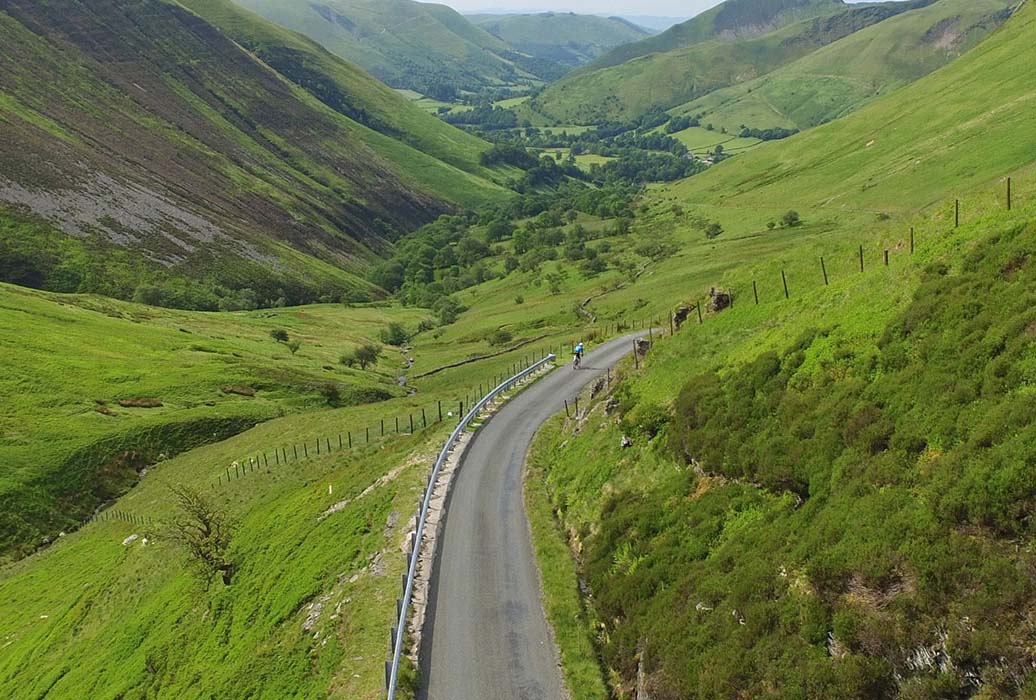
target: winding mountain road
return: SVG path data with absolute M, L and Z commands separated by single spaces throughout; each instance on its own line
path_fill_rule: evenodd
M 564 364 L 504 405 L 477 433 L 464 454 L 447 501 L 445 520 L 431 579 L 421 655 L 422 687 L 418 697 L 424 700 L 560 700 L 564 694 L 557 656 L 542 606 L 539 576 L 524 509 L 522 483 L 525 457 L 537 430 L 548 418 L 564 408 L 564 402 L 632 350 L 632 334 L 606 343 L 586 354 L 579 371 Z

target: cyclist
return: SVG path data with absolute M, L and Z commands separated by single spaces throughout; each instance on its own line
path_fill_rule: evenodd
M 573 360 L 574 367 L 579 367 L 584 351 L 584 345 L 581 340 L 574 348 L 574 362 Z

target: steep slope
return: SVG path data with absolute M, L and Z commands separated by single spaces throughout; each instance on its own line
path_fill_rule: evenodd
M 591 65 L 591 69 L 607 68 L 654 53 L 666 52 L 717 39 L 730 40 L 755 38 L 770 33 L 785 26 L 807 19 L 833 14 L 846 9 L 847 4 L 841 0 L 726 0 L 713 8 L 670 28 L 658 35 L 636 43 L 616 48 Z
M 1036 27 L 1036 6 L 1026 1 L 1003 27 L 955 62 L 841 119 L 785 140 L 760 147 L 687 180 L 673 190 L 685 200 L 722 202 L 724 207 L 753 207 L 776 201 L 805 208 L 841 210 L 846 207 L 882 211 L 923 206 L 945 196 L 951 190 L 981 184 L 1032 161 L 1036 140 L 1036 87 L 1029 78 L 1029 68 L 1036 60 L 1036 47 L 1031 40 Z
M 354 276 L 399 232 L 409 230 L 451 207 L 449 202 L 471 203 L 501 190 L 327 107 L 183 7 L 157 0 L 144 0 L 128 5 L 100 0 L 63 6 L 13 0 L 0 3 L 0 119 L 0 200 L 7 231 L 0 254 L 3 279 L 61 291 L 98 291 L 128 298 L 142 282 L 166 285 L 183 276 L 204 281 L 183 304 L 212 309 L 233 290 L 248 288 L 242 304 L 300 301 L 367 287 Z M 355 92 L 359 119 L 366 95 Z
M 911 82 L 956 59 L 983 39 L 1009 16 L 1015 0 L 941 0 L 932 5 L 907 12 L 855 33 L 760 78 L 714 92 L 673 110 L 674 114 L 700 115 L 702 123 L 709 122 L 736 134 L 744 124 L 758 129 L 779 127 L 806 129 L 842 116 L 882 95 Z
M 469 15 L 470 20 L 517 50 L 542 60 L 553 61 L 568 67 L 576 67 L 594 60 L 615 47 L 640 40 L 649 36 L 650 32 L 618 17 L 604 17 L 557 12 L 513 15 Z
M 307 0 L 235 0 L 241 5 L 283 26 L 304 33 L 335 54 L 362 67 L 392 87 L 411 89 L 436 98 L 451 99 L 461 91 L 477 91 L 488 86 L 510 84 L 534 78 L 506 57 L 512 50 L 508 45 L 446 6 L 405 0 L 330 0 L 320 3 Z
M 594 63 L 551 85 L 529 102 L 529 109 L 561 123 L 587 124 L 607 120 L 630 120 L 652 109 L 668 109 L 719 89 L 751 80 L 810 54 L 820 48 L 895 15 L 934 0 L 916 0 L 915 2 L 887 3 L 854 7 L 821 17 L 796 23 L 759 37 L 729 40 L 725 38 L 696 42 L 687 47 L 647 55 L 616 65 L 599 68 Z
M 420 151 L 471 173 L 489 175 L 479 164 L 479 155 L 489 147 L 485 142 L 461 130 L 452 128 L 420 109 L 362 69 L 334 55 L 304 35 L 287 30 L 240 7 L 231 0 L 181 0 L 181 4 L 191 9 L 216 26 L 281 74 L 307 91 L 330 108 L 394 140 L 403 141 Z M 371 146 L 387 157 L 407 165 L 413 156 L 394 145 L 383 146 L 385 139 L 371 139 Z M 462 194 L 464 187 L 458 183 L 457 192 L 446 190 L 439 193 L 448 197 Z

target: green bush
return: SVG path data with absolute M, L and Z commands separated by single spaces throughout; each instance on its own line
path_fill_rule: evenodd
M 384 343 L 395 346 L 402 346 L 410 339 L 410 335 L 402 325 L 398 323 L 390 323 L 388 327 L 380 331 L 379 336 L 380 340 Z

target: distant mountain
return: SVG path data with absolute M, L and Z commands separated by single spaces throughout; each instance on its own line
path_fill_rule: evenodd
M 762 77 L 711 93 L 674 110 L 675 114 L 689 114 L 736 134 L 744 124 L 758 130 L 776 127 L 806 129 L 845 115 L 873 99 L 920 78 L 965 53 L 1008 19 L 1016 0 L 941 0 L 932 5 L 906 12 L 861 30 Z
M 690 18 L 686 16 L 682 17 L 675 17 L 644 15 L 622 15 L 622 18 L 638 26 L 649 30 L 653 32 L 662 32 L 675 25 L 685 22 Z
M 822 47 L 903 12 L 929 4 L 936 0 L 919 0 L 848 6 L 836 0 L 828 2 L 782 0 L 729 0 L 722 5 L 692 21 L 673 30 L 683 28 L 679 38 L 689 41 L 686 46 L 647 54 L 616 65 L 610 65 L 616 51 L 554 83 L 528 103 L 526 108 L 557 122 L 568 124 L 588 124 L 609 120 L 630 120 L 652 109 L 668 109 L 723 88 L 752 80 L 812 53 Z M 759 37 L 756 32 L 803 13 L 818 12 L 824 8 L 838 11 L 787 25 Z M 754 15 L 756 24 L 736 23 L 736 17 L 746 21 L 751 6 L 770 11 L 769 20 L 765 14 Z M 711 32 L 712 39 L 690 41 L 690 36 L 705 36 Z M 646 42 L 638 42 L 627 49 L 636 53 Z M 647 42 L 666 37 L 672 30 Z M 739 13 L 723 12 L 735 8 Z
M 221 30 L 182 5 L 155 0 L 42 3 L 35 0 L 2 0 L 0 10 L 0 280 L 57 291 L 88 291 L 176 306 L 240 308 L 278 301 L 287 303 L 368 293 L 360 274 L 393 239 L 455 206 L 507 196 L 478 165 L 479 153 L 489 146 L 424 114 L 366 74 L 302 39 L 220 0 L 184 0 L 224 24 Z
M 487 87 L 537 83 L 544 72 L 550 77 L 558 70 L 555 64 L 544 66 L 517 51 L 505 42 L 444 5 L 415 2 L 408 0 L 234 0 L 239 4 L 280 25 L 307 35 L 333 53 L 364 68 L 391 87 L 409 89 L 440 99 L 452 99 L 462 92 L 476 92 Z
M 468 18 L 473 22 L 519 51 L 543 60 L 553 61 L 568 67 L 575 67 L 596 59 L 615 47 L 648 37 L 652 33 L 628 21 L 617 17 L 603 17 L 570 13 L 549 12 L 545 13 L 508 15 L 473 15 Z

